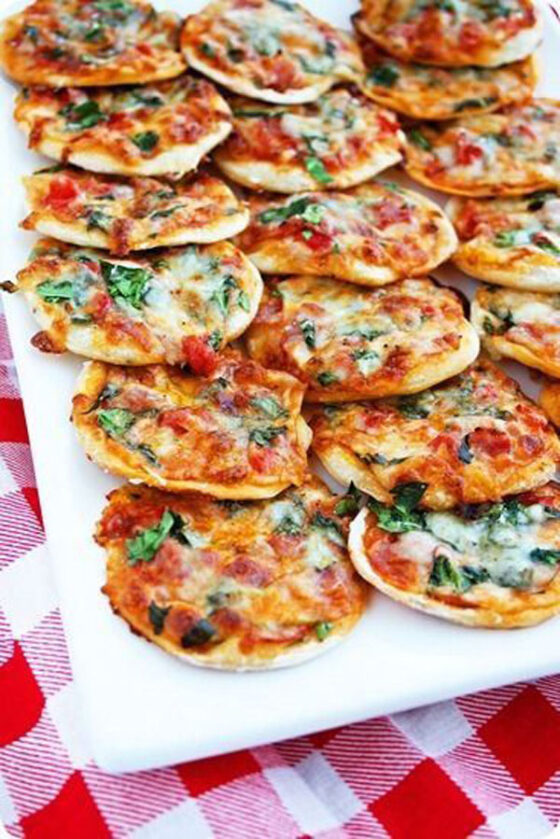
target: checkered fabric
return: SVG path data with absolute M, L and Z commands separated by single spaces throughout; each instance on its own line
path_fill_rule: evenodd
M 393 837 L 400 839 L 460 839 L 467 836 L 530 839 L 547 836 L 560 819 L 560 676 L 520 684 L 277 744 L 155 771 L 118 776 L 104 774 L 93 762 L 85 740 L 48 558 L 20 398 L 4 322 L 0 316 L 0 714 L 0 818 L 12 836 L 36 839 L 96 839 L 133 836 L 139 839 L 235 839 L 274 839 L 364 837 Z

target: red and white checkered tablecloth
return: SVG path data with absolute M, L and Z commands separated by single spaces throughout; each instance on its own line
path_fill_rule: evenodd
M 0 315 L 0 818 L 11 835 L 36 839 L 100 839 L 107 836 L 146 839 L 284 839 L 360 837 L 410 839 L 460 839 L 467 836 L 536 839 L 547 836 L 560 820 L 560 676 L 508 687 L 277 744 L 149 772 L 114 777 L 103 772 L 92 761 L 84 733 L 49 564 L 21 402 L 4 320 Z

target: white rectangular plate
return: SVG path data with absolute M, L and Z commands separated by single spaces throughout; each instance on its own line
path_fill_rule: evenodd
M 104 579 L 103 555 L 90 538 L 107 494 L 118 483 L 85 459 L 68 420 L 72 390 L 82 362 L 73 356 L 49 357 L 33 349 L 28 341 L 37 329 L 22 298 L 5 299 L 5 308 L 22 391 L 49 546 L 58 587 L 65 630 L 94 756 L 101 768 L 116 772 L 145 769 L 248 747 L 404 709 L 493 686 L 560 671 L 560 618 L 521 632 L 474 630 L 450 625 L 399 606 L 377 595 L 359 627 L 343 644 L 318 659 L 291 669 L 253 674 L 229 674 L 188 667 L 132 634 L 124 622 L 113 615 L 100 589 Z M 10 119 L 14 89 L 0 80 L 0 103 L 3 127 L 0 137 L 1 234 L 0 269 L 3 281 L 11 278 L 25 263 L 32 239 L 17 228 L 25 213 L 20 178 L 41 160 L 26 150 L 24 140 Z M 546 36 L 540 51 L 543 77 L 538 93 L 554 96 L 560 73 L 560 30 L 551 12 L 546 10 Z M 336 0 L 314 0 L 308 7 L 339 25 L 346 27 L 355 3 L 343 4 Z M 448 268 L 439 276 L 465 290 L 470 283 Z M 199 9 L 204 3 L 169 1 L 166 5 L 184 13 Z M 520 376 L 530 391 L 528 376 Z

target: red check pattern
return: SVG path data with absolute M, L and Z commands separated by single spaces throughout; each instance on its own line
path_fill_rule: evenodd
M 560 676 L 521 684 L 227 756 L 197 761 L 166 769 L 114 777 L 102 772 L 92 761 L 82 726 L 45 544 L 22 408 L 4 321 L 0 316 L 0 697 L 0 818 L 12 836 L 33 839 L 103 839 L 109 837 L 216 839 L 341 839 L 345 837 L 415 839 L 461 839 L 466 836 L 535 839 L 547 836 L 560 819 Z

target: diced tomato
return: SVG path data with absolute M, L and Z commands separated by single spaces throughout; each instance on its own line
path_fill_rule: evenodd
M 94 320 L 102 320 L 113 307 L 113 302 L 111 296 L 104 292 L 97 293 L 88 306 L 88 311 L 92 316 Z
M 480 22 L 476 21 L 468 21 L 462 24 L 459 34 L 459 43 L 461 48 L 470 51 L 478 47 L 481 42 L 484 38 L 485 32 L 484 28 Z
M 312 251 L 329 251 L 332 247 L 332 238 L 327 234 L 317 231 L 306 231 L 311 234 L 308 238 L 303 236 L 303 230 L 302 232 L 301 239 L 305 245 L 307 245 Z
M 65 176 L 58 176 L 52 180 L 49 187 L 49 191 L 44 201 L 45 205 L 50 207 L 56 211 L 65 210 L 69 204 L 79 197 L 80 193 L 79 189 L 72 179 Z
M 377 118 L 378 125 L 380 130 L 380 136 L 396 133 L 399 130 L 400 126 L 397 120 L 388 118 L 384 113 L 380 113 Z
M 254 446 L 249 454 L 249 463 L 254 470 L 260 473 L 266 473 L 271 469 L 276 460 L 276 454 L 271 448 Z
M 197 336 L 190 336 L 183 339 L 182 344 L 182 354 L 187 364 L 195 375 L 208 376 L 212 374 L 216 368 L 218 360 L 218 355 L 208 344 L 205 340 Z
M 263 82 L 265 86 L 281 92 L 295 86 L 297 75 L 295 66 L 293 62 L 280 54 L 272 57 L 263 59 L 262 63 L 263 71 Z
M 158 420 L 158 425 L 162 427 L 168 427 L 178 434 L 184 433 L 193 427 L 194 420 L 192 411 L 186 407 L 180 409 L 170 410 L 160 413 Z
M 481 148 L 467 140 L 463 134 L 460 134 L 455 147 L 455 154 L 456 162 L 460 165 L 469 165 L 483 156 L 483 152 Z
M 511 442 L 509 436 L 504 432 L 491 428 L 478 428 L 469 434 L 469 444 L 472 450 L 475 450 L 490 457 L 496 457 L 502 454 L 508 454 L 511 450 Z

